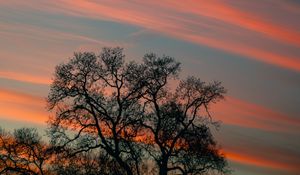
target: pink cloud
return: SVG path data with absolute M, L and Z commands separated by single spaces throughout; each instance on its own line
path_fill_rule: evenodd
M 15 72 L 5 71 L 1 71 L 0 69 L 0 78 L 4 78 L 14 80 L 25 82 L 40 84 L 44 84 L 49 85 L 51 82 L 52 81 L 48 78 L 44 76 L 34 75 L 27 74 Z
M 41 124 L 45 124 L 45 122 L 48 118 L 49 114 L 46 110 L 46 102 L 43 98 L 27 94 L 9 90 L 4 89 L 0 89 L 0 111 L 1 117 L 7 117 L 4 119 L 19 121 L 24 121 L 28 122 Z
M 213 48 L 240 55 L 269 64 L 299 72 L 300 70 L 300 59 L 296 56 L 291 56 L 289 52 L 276 53 L 277 48 L 263 48 L 255 46 L 251 43 L 244 42 L 242 41 L 251 38 L 247 30 L 266 36 L 267 38 L 261 37 L 261 42 L 271 45 L 273 40 L 298 47 L 300 46 L 300 32 L 291 28 L 283 27 L 279 24 L 273 23 L 268 20 L 258 16 L 254 13 L 244 12 L 236 7 L 230 6 L 220 1 L 209 1 L 202 2 L 190 0 L 184 3 L 180 3 L 177 1 L 147 1 L 132 3 L 121 1 L 99 1 L 99 3 L 90 1 L 76 0 L 71 2 L 62 0 L 61 2 L 54 2 L 50 4 L 53 6 L 43 6 L 49 11 L 55 13 L 62 13 L 70 15 L 103 20 L 108 20 L 135 25 L 161 33 L 165 35 L 201 45 L 205 45 Z M 232 26 L 237 26 L 243 29 L 236 28 L 232 31 L 224 26 L 219 26 L 209 23 L 221 21 L 227 25 Z M 189 19 L 184 15 L 194 15 L 194 17 Z M 228 35 L 232 37 L 229 38 L 223 37 Z M 208 33 L 212 31 L 215 33 Z
M 224 149 L 226 157 L 230 160 L 238 163 L 248 165 L 265 168 L 269 168 L 275 170 L 280 170 L 288 172 L 294 172 L 296 173 L 299 169 L 296 164 L 291 164 L 287 162 L 281 162 L 280 160 L 272 159 L 265 158 L 260 156 L 250 155 L 246 152 L 241 152 L 225 150 Z
M 236 125 L 238 126 L 250 128 L 255 128 L 269 131 L 286 132 L 292 133 L 296 131 L 300 126 L 300 121 L 298 118 L 294 118 L 275 111 L 266 107 L 232 97 L 226 97 L 225 101 L 222 101 L 216 104 L 211 107 L 212 113 L 216 118 L 216 119 L 220 120 L 226 124 Z

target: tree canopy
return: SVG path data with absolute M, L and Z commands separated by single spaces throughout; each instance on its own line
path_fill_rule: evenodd
M 159 56 L 153 53 L 146 54 L 140 62 L 132 61 L 126 62 L 123 49 L 118 47 L 112 48 L 105 47 L 98 55 L 92 52 L 83 52 L 77 53 L 65 63 L 60 64 L 56 67 L 54 77 L 48 97 L 48 109 L 56 113 L 48 121 L 49 128 L 48 133 L 50 140 L 49 146 L 51 163 L 45 168 L 56 174 L 125 174 L 129 175 L 152 174 L 166 175 L 171 174 L 206 174 L 215 173 L 224 174 L 228 172 L 227 162 L 211 133 L 211 127 L 215 127 L 215 122 L 209 112 L 210 106 L 222 99 L 226 91 L 219 81 L 207 83 L 196 77 L 190 76 L 183 80 L 179 79 L 180 65 L 173 57 L 165 56 Z M 20 135 L 15 134 L 13 138 L 18 140 Z M 37 138 L 32 129 L 31 134 Z M 41 149 L 42 154 L 47 152 Z

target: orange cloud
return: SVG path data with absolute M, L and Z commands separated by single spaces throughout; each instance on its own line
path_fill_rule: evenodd
M 248 155 L 247 153 L 236 152 L 226 151 L 225 149 L 225 154 L 228 159 L 235 162 L 243 164 L 249 165 L 266 168 L 271 168 L 271 169 L 288 171 L 293 172 L 297 170 L 297 164 L 296 166 L 293 164 L 285 163 L 278 161 L 275 160 L 277 159 L 268 159 L 261 157 Z
M 231 97 L 226 97 L 226 100 L 218 103 L 212 106 L 212 113 L 215 118 L 220 120 L 227 124 L 230 124 L 245 127 L 252 128 L 256 128 L 270 131 L 293 132 L 298 130 L 296 129 L 300 127 L 300 120 L 280 113 L 268 108 L 252 103 L 241 100 Z
M 64 40 L 79 41 L 89 43 L 97 44 L 105 46 L 106 45 L 111 45 L 116 44 L 108 41 L 104 41 L 94 38 L 83 35 L 76 34 L 71 32 L 64 32 L 47 28 L 30 25 L 26 24 L 18 23 L 0 23 L 1 30 L 0 31 L 0 37 L 4 37 L 6 39 L 15 40 L 19 42 L 28 42 L 28 39 L 40 40 L 44 40 L 48 41 L 51 40 L 55 41 L 60 40 Z
M 195 18 L 189 20 L 179 15 L 183 13 L 196 15 L 209 21 L 217 20 L 222 21 L 230 25 L 233 25 L 265 35 L 272 39 L 298 46 L 300 45 L 300 33 L 292 29 L 280 26 L 282 25 L 272 23 L 253 14 L 247 13 L 218 1 L 201 2 L 190 0 L 189 3 L 181 3 L 173 1 L 163 3 L 157 1 L 145 2 L 138 2 L 135 4 L 129 4 L 123 1 L 117 1 L 113 4 L 109 1 L 105 1 L 101 3 L 97 3 L 89 1 L 77 0 L 71 2 L 67 1 L 63 1 L 54 5 L 60 7 L 60 9 L 48 7 L 48 10 L 72 15 L 104 20 L 109 20 L 137 25 L 173 37 L 198 44 L 207 46 L 255 59 L 259 61 L 295 71 L 300 71 L 300 60 L 296 57 L 289 56 L 288 53 L 275 54 L 273 50 L 260 48 L 242 41 L 250 37 L 245 30 L 243 35 L 237 37 L 235 33 L 242 33 L 239 31 L 230 31 L 224 32 L 223 27 L 210 24 L 206 24 L 200 19 Z M 210 34 L 203 33 L 206 27 L 211 30 L 215 31 L 215 34 L 224 35 L 233 35 L 230 39 L 226 39 Z M 155 12 L 150 10 L 148 7 L 156 7 Z M 261 38 L 271 44 L 272 42 Z M 244 37 L 240 42 L 240 37 Z M 189 27 L 196 26 L 196 28 Z
M 0 89 L 0 111 L 1 117 L 5 117 L 7 119 L 11 120 L 24 121 L 41 124 L 44 124 L 47 119 L 48 119 L 49 113 L 48 114 L 45 107 L 46 103 L 44 99 L 39 97 L 23 93 L 8 90 L 4 89 Z
M 43 84 L 49 85 L 51 82 L 51 80 L 43 76 L 35 75 L 30 75 L 22 73 L 7 71 L 0 71 L 0 78 L 3 78 L 15 80 L 19 81 L 32 83 Z
M 60 13 L 88 18 L 114 21 L 123 23 L 127 23 L 149 29 L 165 35 L 201 45 L 205 45 L 214 48 L 240 55 L 269 64 L 299 72 L 300 70 L 300 61 L 297 55 L 290 55 L 290 52 L 282 50 L 277 54 L 278 49 L 271 46 L 272 40 L 274 40 L 291 45 L 296 47 L 300 47 L 300 32 L 294 29 L 272 22 L 266 17 L 257 15 L 256 13 L 242 10 L 235 6 L 226 4 L 220 1 L 202 1 L 188 0 L 188 2 L 182 3 L 178 1 L 142 1 L 133 3 L 117 0 L 113 1 L 103 1 L 99 3 L 92 1 L 77 0 L 71 1 L 60 0 L 62 1 L 56 1 L 39 3 L 34 6 L 30 6 L 26 3 L 11 1 L 10 4 L 28 7 L 28 8 L 43 9 L 53 13 Z M 50 35 L 56 39 L 66 38 L 65 39 L 79 40 L 103 45 L 108 43 L 90 37 L 55 31 L 46 32 L 44 28 L 43 31 L 47 33 L 54 33 Z M 256 46 L 252 43 L 244 42 L 252 38 L 247 30 L 266 36 L 267 38 L 260 37 L 258 41 L 272 47 L 270 48 L 264 48 Z M 25 26 L 27 32 L 41 33 L 41 29 L 33 29 L 32 26 Z M 283 10 L 292 8 L 288 1 L 282 5 Z M 222 21 L 223 25 L 216 25 L 211 22 Z M 193 18 L 186 17 L 187 14 L 194 15 Z M 231 26 L 229 29 L 224 24 Z M 32 37 L 25 34 L 24 37 Z M 8 28 L 4 24 L 4 29 Z M 38 37 L 42 39 L 48 37 Z M 9 5 L 8 2 L 3 5 Z M 283 4 L 276 2 L 275 4 Z M 155 11 L 151 10 L 155 7 Z M 7 32 L 7 30 L 1 32 Z
M 206 37 L 190 34 L 179 34 L 181 37 L 188 41 L 199 44 L 203 44 L 222 50 L 240 55 L 246 56 L 262 62 L 278 66 L 284 68 L 296 71 L 300 71 L 300 61 L 298 58 L 289 56 L 272 53 L 271 51 L 266 51 L 252 46 L 248 46 L 243 44 L 236 43 L 233 41 L 218 40 L 213 38 Z
M 168 0 L 168 3 L 164 3 L 168 8 L 172 8 L 182 12 L 195 14 L 200 16 L 204 16 L 216 19 L 221 21 L 257 32 L 265 35 L 273 39 L 285 42 L 289 44 L 294 45 L 300 47 L 300 32 L 280 25 L 269 22 L 268 20 L 258 16 L 256 13 L 250 13 L 229 5 L 221 1 L 215 0 L 210 1 L 188 0 L 185 4 L 177 1 L 172 1 Z
M 0 54 L 0 60 L 1 64 L 0 69 L 0 77 L 26 82 L 44 84 L 49 84 L 50 79 L 45 76 L 50 77 L 50 73 L 54 70 L 55 65 L 59 64 L 62 60 L 68 58 L 73 51 L 85 51 L 92 46 L 97 46 L 97 50 L 103 46 L 113 46 L 120 45 L 125 47 L 129 47 L 129 44 L 122 42 L 101 41 L 102 40 L 84 35 L 73 33 L 69 31 L 66 32 L 27 24 L 11 22 L 0 22 L 0 40 L 4 47 Z M 81 29 L 86 31 L 86 28 Z M 73 26 L 67 26 L 71 28 Z M 74 48 L 74 42 L 76 43 Z

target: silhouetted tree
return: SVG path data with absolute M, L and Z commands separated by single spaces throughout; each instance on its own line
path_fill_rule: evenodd
M 47 174 L 47 170 L 46 165 L 48 160 L 51 155 L 50 153 L 50 149 L 45 143 L 41 141 L 41 137 L 37 133 L 36 129 L 32 128 L 26 128 L 16 129 L 13 134 L 7 132 L 0 128 L 0 174 L 7 174 L 38 175 L 42 175 Z
M 142 124 L 145 128 L 146 132 L 150 139 L 150 143 L 155 143 L 155 145 L 149 144 L 147 149 L 158 165 L 160 174 L 163 175 L 171 171 L 175 171 L 184 174 L 202 174 L 209 171 L 213 171 L 226 172 L 226 162 L 223 156 L 219 153 L 214 140 L 209 129 L 208 125 L 213 124 L 208 111 L 209 104 L 213 103 L 223 98 L 225 91 L 219 82 L 215 82 L 207 84 L 194 77 L 189 77 L 185 80 L 181 81 L 174 93 L 170 92 L 165 86 L 167 82 L 167 77 L 162 77 L 162 82 L 158 81 L 149 85 L 145 98 L 148 103 L 148 110 L 145 110 L 146 114 Z M 151 72 L 159 72 L 160 66 L 155 67 L 149 64 L 147 69 L 153 69 L 150 71 L 145 71 L 144 78 L 153 76 Z M 161 60 L 154 55 L 150 55 L 153 62 L 161 62 Z M 160 63 L 156 65 L 162 65 Z
M 83 152 L 77 154 L 70 157 L 69 155 L 61 154 L 56 154 L 56 156 L 51 165 L 51 170 L 53 174 L 62 175 L 60 174 L 67 175 L 99 175 L 97 174 L 106 175 L 120 175 L 124 174 L 120 168 L 120 167 L 110 156 L 105 153 L 101 151 L 97 153 L 94 149 L 93 151 Z
M 138 101 L 141 97 L 142 89 L 141 84 L 129 81 L 132 79 L 131 67 L 137 65 L 133 63 L 126 65 L 124 63 L 124 56 L 121 48 L 105 48 L 101 54 L 97 56 L 93 53 L 76 53 L 69 63 L 57 66 L 54 81 L 52 85 L 48 100 L 50 109 L 55 109 L 58 115 L 50 121 L 51 128 L 50 135 L 54 146 L 74 151 L 70 155 L 91 150 L 97 148 L 101 148 L 107 152 L 119 165 L 127 174 L 139 173 L 139 164 L 141 161 L 141 152 L 139 147 L 134 141 L 137 136 L 140 127 L 137 122 L 142 117 L 141 106 Z M 65 132 L 66 128 L 74 130 L 74 136 Z
M 225 91 L 219 82 L 207 84 L 194 77 L 190 77 L 180 82 L 176 90 L 173 90 L 167 86 L 171 79 L 178 79 L 178 74 L 180 70 L 180 64 L 171 57 L 166 56 L 158 57 L 154 54 L 146 54 L 142 63 L 130 62 L 125 64 L 123 49 L 118 48 L 104 48 L 98 56 L 91 52 L 75 53 L 73 58 L 67 63 L 56 66 L 55 75 L 48 98 L 49 109 L 55 111 L 56 115 L 49 120 L 51 143 L 53 147 L 66 157 L 72 157 L 89 152 L 93 152 L 97 155 L 104 152 L 108 160 L 118 167 L 119 171 L 129 175 L 146 173 L 145 166 L 150 157 L 156 163 L 158 174 L 165 175 L 169 172 L 185 174 L 202 174 L 213 170 L 223 174 L 226 170 L 227 164 L 223 155 L 219 153 L 208 125 L 215 125 L 208 111 L 209 105 L 223 98 Z M 70 161 L 70 166 L 77 166 L 75 162 Z
M 102 151 L 89 151 L 76 154 L 72 156 L 67 152 L 63 152 L 62 154 L 49 145 L 41 141 L 41 138 L 38 134 L 36 129 L 32 128 L 26 128 L 16 129 L 13 134 L 0 128 L 0 174 L 31 175 L 87 175 L 85 174 L 92 175 L 122 175 L 123 171 L 115 160 Z

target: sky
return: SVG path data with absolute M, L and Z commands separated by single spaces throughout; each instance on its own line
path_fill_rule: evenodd
M 46 99 L 52 79 L 55 66 L 66 61 L 77 51 L 91 51 L 99 53 L 102 47 L 123 47 L 128 60 L 140 60 L 145 53 L 154 52 L 160 55 L 167 55 L 172 56 L 182 63 L 182 78 L 192 74 L 206 81 L 220 80 L 228 91 L 224 100 L 210 107 L 214 119 L 222 121 L 221 129 L 213 132 L 223 151 L 228 159 L 234 175 L 295 175 L 300 173 L 300 36 L 300 2 L 295 0 L 242 0 L 236 1 L 224 0 L 220 1 L 212 0 L 208 1 L 202 0 L 160 0 L 146 1 L 130 0 L 126 1 L 116 0 L 29 0 L 25 1 L 15 0 L 0 0 L 0 126 L 9 129 L 21 127 L 36 127 L 41 130 L 46 128 L 46 121 L 51 114 L 46 110 Z

